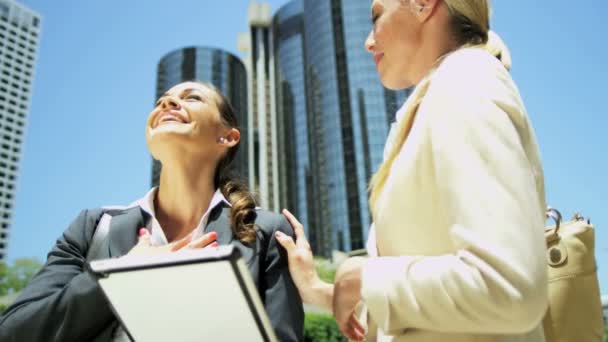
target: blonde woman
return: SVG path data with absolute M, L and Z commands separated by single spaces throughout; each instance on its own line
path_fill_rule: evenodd
M 371 7 L 373 26 L 365 45 L 374 58 L 382 83 L 391 90 L 417 86 L 397 115 L 386 144 L 384 161 L 370 183 L 370 205 L 374 222 L 368 243 L 369 259 L 353 258 L 346 261 L 337 272 L 335 286 L 321 282 L 314 271 L 308 244 L 296 219 L 286 212 L 295 229 L 297 240 L 278 234 L 290 257 L 290 270 L 305 302 L 331 308 L 342 332 L 351 339 L 363 339 L 366 326 L 368 340 L 391 341 L 510 341 L 544 341 L 541 320 L 548 304 L 543 232 L 545 203 L 543 173 L 536 139 L 518 90 L 509 74 L 510 56 L 500 39 L 489 30 L 489 4 L 487 0 L 374 0 Z M 361 325 L 355 317 L 355 309 L 360 303 L 367 310 Z

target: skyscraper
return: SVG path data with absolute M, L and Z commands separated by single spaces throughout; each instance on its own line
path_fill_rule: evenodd
M 312 226 L 317 227 L 319 224 L 313 223 L 316 216 L 313 211 L 313 184 L 309 154 L 309 134 L 307 118 L 304 46 L 304 26 L 303 0 L 293 0 L 281 7 L 274 16 L 273 20 L 275 68 L 276 100 L 278 136 L 279 165 L 279 180 L 281 185 L 283 204 L 295 214 L 306 229 L 311 245 L 316 246 L 323 245 L 325 241 L 320 231 L 308 229 Z
M 188 47 L 175 50 L 162 57 L 158 65 L 157 75 L 156 98 L 159 97 L 171 87 L 185 81 L 196 80 L 212 84 L 222 92 L 232 104 L 238 119 L 242 138 L 235 161 L 236 170 L 242 179 L 249 178 L 248 155 L 248 138 L 247 91 L 247 79 L 245 67 L 239 58 L 225 51 L 213 48 L 201 47 Z M 160 163 L 154 159 L 152 170 L 152 186 L 158 185 L 160 174 Z
M 345 251 L 362 248 L 367 238 L 368 228 L 371 220 L 367 203 L 367 185 L 371 176 L 382 160 L 383 149 L 389 125 L 399 104 L 407 97 L 407 91 L 393 92 L 382 87 L 370 55 L 364 50 L 364 42 L 371 28 L 369 0 L 304 0 L 304 51 L 310 158 L 312 172 L 314 204 L 317 216 L 314 228 L 330 235 L 330 241 L 320 248 L 322 254 L 329 255 L 329 248 Z
M 12 221 L 12 214 L 22 145 L 26 126 L 34 73 L 34 69 L 41 30 L 41 19 L 40 15 L 28 8 L 11 0 L 0 0 L 0 133 L 2 137 L 0 145 L 0 260 L 4 259 L 7 249 L 7 243 Z
M 248 73 L 249 115 L 250 123 L 249 140 L 251 144 L 249 148 L 250 162 L 250 187 L 259 194 L 261 206 L 272 211 L 279 211 L 283 202 L 281 195 L 279 172 L 278 129 L 277 121 L 275 92 L 273 34 L 271 27 L 271 16 L 269 4 L 252 1 L 248 11 L 248 20 L 250 32 L 243 34 L 239 37 L 239 49 L 248 55 L 245 59 Z

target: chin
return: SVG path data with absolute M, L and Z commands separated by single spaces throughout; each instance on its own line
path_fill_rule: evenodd
M 404 89 L 411 87 L 415 83 L 409 81 L 402 78 L 398 79 L 391 77 L 387 77 L 389 76 L 383 77 L 381 75 L 381 82 L 385 88 L 386 88 L 390 90 L 396 91 Z
M 171 123 L 163 124 L 158 126 L 154 128 L 148 128 L 148 135 L 152 138 L 159 135 L 170 135 L 174 134 L 179 135 L 190 135 L 192 131 L 193 126 L 190 124 L 183 124 L 181 123 L 177 124 Z

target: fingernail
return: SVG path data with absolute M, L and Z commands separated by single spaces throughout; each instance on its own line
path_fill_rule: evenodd
M 139 236 L 142 236 L 146 234 L 147 230 L 144 228 L 140 228 L 139 232 Z
M 282 232 L 278 231 L 275 233 L 275 236 L 280 238 L 281 237 L 283 236 Z
M 215 239 L 216 237 L 217 239 L 217 232 L 214 231 L 209 233 L 211 238 Z
M 217 247 L 220 245 L 216 242 L 214 242 L 210 245 L 213 247 Z

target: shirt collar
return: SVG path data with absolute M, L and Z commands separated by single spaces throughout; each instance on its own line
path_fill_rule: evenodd
M 134 204 L 139 206 L 141 209 L 155 219 L 154 201 L 157 195 L 158 187 L 154 187 L 148 191 L 145 196 L 141 198 L 134 202 Z M 215 193 L 214 193 L 209 206 L 207 210 L 201 219 L 207 216 L 209 212 L 222 203 L 223 203 L 231 207 L 231 203 L 225 198 L 220 190 L 216 189 Z

